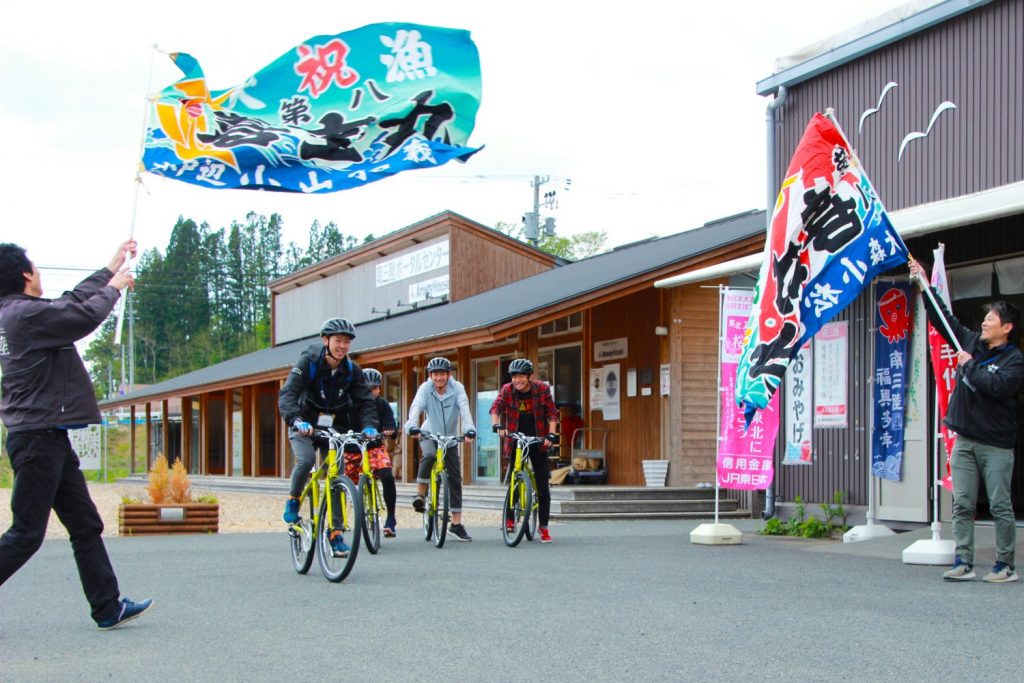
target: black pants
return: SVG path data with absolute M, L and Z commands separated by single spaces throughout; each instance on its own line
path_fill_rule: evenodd
M 527 452 L 533 468 L 536 484 L 536 494 L 539 505 L 538 516 L 538 526 L 544 528 L 548 526 L 550 511 L 550 469 L 547 455 L 541 451 L 539 444 L 532 444 Z M 510 468 L 514 466 L 514 453 L 509 464 Z
M 102 540 L 103 523 L 91 498 L 76 454 L 71 447 L 66 430 L 49 429 L 8 433 L 7 450 L 15 476 L 11 500 L 13 519 L 10 529 L 0 537 L 0 586 L 15 573 L 39 548 L 43 542 L 51 507 L 68 531 L 84 592 L 91 607 L 91 617 L 98 622 L 115 616 L 120 608 L 118 583 Z
M 389 519 L 395 519 L 397 493 L 395 480 L 391 468 L 382 468 L 375 471 L 375 476 L 381 481 L 383 496 Z

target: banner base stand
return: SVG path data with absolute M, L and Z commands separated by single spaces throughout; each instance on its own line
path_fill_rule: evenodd
M 941 524 L 935 521 L 932 525 L 932 538 L 918 540 L 906 548 L 902 554 L 903 564 L 940 565 L 953 565 L 956 543 L 952 540 L 941 540 Z
M 742 543 L 742 534 L 737 528 L 730 524 L 720 524 L 706 523 L 699 526 L 690 532 L 690 541 L 692 544 L 715 545 L 730 545 Z
M 870 524 L 854 526 L 843 535 L 843 543 L 857 542 L 876 538 L 896 535 L 894 531 L 884 525 Z

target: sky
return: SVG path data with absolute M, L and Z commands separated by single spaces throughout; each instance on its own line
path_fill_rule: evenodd
M 535 175 L 551 177 L 541 191 L 556 190 L 559 207 L 541 213 L 555 218 L 558 235 L 605 230 L 609 247 L 697 227 L 704 222 L 765 206 L 765 99 L 755 94 L 755 83 L 773 73 L 774 60 L 902 4 L 891 0 L 859 0 L 822 13 L 822 4 L 804 0 L 776 0 L 770 3 L 669 3 L 639 0 L 600 10 L 593 4 L 526 0 L 510 5 L 463 1 L 363 3 L 66 2 L 11 3 L 0 26 L 0 128 L 4 133 L 0 171 L 0 241 L 18 242 L 41 269 L 46 296 L 54 296 L 108 261 L 120 242 L 133 233 L 142 248 L 164 249 L 178 215 L 223 228 L 253 212 L 282 214 L 285 240 L 305 245 L 311 221 L 335 222 L 345 235 L 378 237 L 448 209 L 485 224 L 518 223 L 534 201 L 530 181 Z M 342 32 L 380 21 L 405 21 L 470 30 L 480 54 L 484 96 L 470 144 L 486 146 L 466 163 L 408 172 L 360 188 L 317 196 L 202 188 L 145 174 L 136 194 L 135 170 L 139 159 L 146 96 L 181 78 L 168 57 L 153 50 L 190 52 L 201 63 L 211 89 L 232 87 L 312 36 Z

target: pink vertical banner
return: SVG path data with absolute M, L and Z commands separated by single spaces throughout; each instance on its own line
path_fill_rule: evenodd
M 721 369 L 721 405 L 716 468 L 719 486 L 729 489 L 755 490 L 768 488 L 774 479 L 773 456 L 775 441 L 779 426 L 779 391 L 774 393 L 766 409 L 757 411 L 748 430 L 744 430 L 745 421 L 743 411 L 736 403 L 735 394 L 737 370 L 743 347 L 743 336 L 753 303 L 753 291 L 726 288 L 721 298 L 721 323 L 722 335 L 720 355 Z

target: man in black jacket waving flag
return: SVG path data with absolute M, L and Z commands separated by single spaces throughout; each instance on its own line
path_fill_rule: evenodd
M 956 542 L 956 557 L 953 567 L 943 575 L 946 580 L 960 581 L 974 578 L 974 518 L 980 481 L 984 482 L 996 530 L 996 561 L 992 571 L 982 578 L 989 582 L 1007 582 L 1019 580 L 1014 565 L 1016 529 L 1010 489 L 1014 460 L 1014 446 L 1016 438 L 1016 395 L 1024 376 L 1024 356 L 1014 342 L 1019 319 L 1019 310 L 1008 302 L 998 301 L 986 305 L 980 334 L 965 327 L 948 311 L 938 296 L 925 296 L 928 319 L 958 352 L 960 380 L 952 393 L 945 424 L 958 435 L 951 456 L 953 488 L 953 531 Z M 919 283 L 924 282 L 925 271 L 916 261 L 910 261 L 911 273 Z

